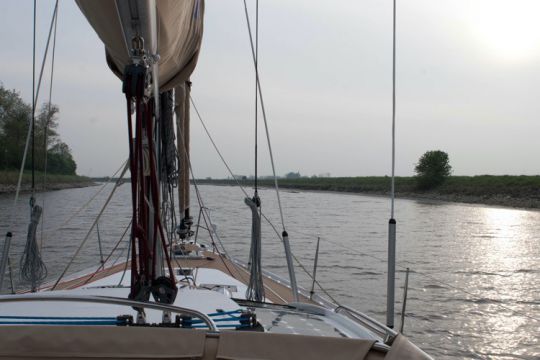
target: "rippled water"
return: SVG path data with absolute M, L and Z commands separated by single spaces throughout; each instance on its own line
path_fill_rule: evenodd
M 398 199 L 396 203 L 396 218 L 398 222 L 397 309 L 400 313 L 405 267 L 411 268 L 404 333 L 436 359 L 540 359 L 540 212 L 470 205 Z M 317 277 L 329 293 L 341 303 L 362 311 L 384 322 L 385 314 L 387 228 L 389 209 L 388 199 L 380 197 L 332 193 L 282 191 L 282 201 L 285 207 L 285 224 L 289 233 L 293 251 L 308 270 L 312 270 L 317 234 L 321 237 L 319 264 Z M 39 194 L 39 202 L 46 201 L 43 242 L 43 256 L 48 265 L 50 279 L 58 277 L 81 241 L 112 187 L 108 186 L 89 207 L 82 211 L 60 230 L 52 231 L 61 225 L 95 194 L 99 187 L 65 190 Z M 246 261 L 248 255 L 250 231 L 250 211 L 244 203 L 241 191 L 233 187 L 200 186 L 205 205 L 209 208 L 221 239 L 231 255 Z M 129 189 L 126 184 L 117 191 L 99 224 L 105 256 L 114 247 L 129 222 Z M 16 210 L 12 211 L 12 196 L 0 196 L 0 230 L 3 235 L 13 219 L 18 225 L 14 230 L 12 259 L 17 261 L 24 245 L 28 214 L 28 196 L 23 196 Z M 272 271 L 287 277 L 286 265 L 281 243 L 266 223 L 263 227 L 263 266 Z M 95 230 L 80 256 L 70 268 L 70 272 L 98 265 L 100 254 Z M 281 231 L 274 191 L 262 189 L 263 211 Z M 300 284 L 307 289 L 311 286 L 308 276 L 297 266 L 297 274 Z M 121 260 L 126 256 L 124 241 L 112 257 Z

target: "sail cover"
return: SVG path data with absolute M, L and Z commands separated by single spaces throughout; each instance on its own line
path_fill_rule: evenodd
M 138 31 L 132 22 L 121 19 L 126 7 L 133 17 L 144 17 L 144 12 L 137 11 L 137 7 L 156 7 L 148 12 L 155 15 L 155 24 L 157 35 L 155 49 L 153 44 L 145 42 L 145 48 L 150 53 L 159 54 L 159 77 L 160 91 L 166 91 L 172 89 L 188 80 L 196 65 L 202 41 L 204 4 L 203 0 L 157 0 L 153 1 L 135 0 L 124 0 L 120 3 L 116 1 L 106 0 L 77 0 L 78 6 L 105 45 L 107 62 L 112 71 L 122 79 L 125 66 L 130 63 L 129 49 L 131 49 L 130 34 Z M 140 31 L 144 34 L 144 28 Z

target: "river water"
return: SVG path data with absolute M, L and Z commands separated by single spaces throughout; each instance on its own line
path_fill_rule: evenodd
M 404 333 L 428 353 L 438 359 L 540 359 L 540 212 L 462 204 L 396 199 L 397 236 L 397 260 L 396 325 L 399 325 L 405 268 L 411 268 Z M 317 279 L 337 301 L 385 322 L 386 257 L 389 202 L 386 198 L 360 195 L 318 192 L 300 192 L 283 190 L 281 194 L 285 225 L 290 235 L 292 250 L 308 270 L 312 269 L 317 237 L 321 238 Z M 54 280 L 60 274 L 86 234 L 113 186 L 107 185 L 91 204 L 78 211 L 101 187 L 62 190 L 38 194 L 38 203 L 45 203 L 43 227 L 38 236 L 42 242 L 43 257 L 48 267 L 48 280 Z M 247 261 L 250 235 L 250 210 L 244 203 L 242 191 L 235 187 L 203 185 L 199 186 L 204 204 L 208 208 L 221 240 L 230 254 Z M 99 230 L 104 256 L 116 245 L 130 220 L 130 191 L 127 183 L 118 189 L 99 223 Z M 22 195 L 17 207 L 13 209 L 13 196 L 1 195 L 0 200 L 0 230 L 3 235 L 8 229 L 14 232 L 11 260 L 17 263 L 24 246 L 29 215 L 28 195 Z M 287 278 L 286 265 L 282 245 L 269 225 L 263 223 L 263 267 Z M 100 255 L 97 232 L 93 231 L 80 255 L 69 269 L 68 273 L 99 265 Z M 275 192 L 264 188 L 260 193 L 264 212 L 281 232 L 281 224 Z M 300 285 L 309 289 L 311 285 L 309 278 L 298 265 L 296 271 Z M 125 239 L 111 258 L 121 261 L 127 256 Z M 21 287 L 15 263 L 13 268 L 16 289 Z M 194 206 L 195 220 L 199 208 Z M 201 231 L 200 238 L 209 238 Z

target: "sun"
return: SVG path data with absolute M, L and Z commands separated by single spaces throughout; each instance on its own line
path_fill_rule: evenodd
M 536 0 L 473 0 L 468 2 L 468 15 L 471 28 L 471 34 L 485 50 L 491 52 L 490 56 L 509 61 L 517 61 L 529 59 L 540 54 L 540 1 Z

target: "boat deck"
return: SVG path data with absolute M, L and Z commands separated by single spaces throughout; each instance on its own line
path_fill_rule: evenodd
M 173 258 L 173 266 L 182 269 L 213 269 L 228 275 L 247 286 L 249 279 L 249 271 L 242 266 L 219 254 L 208 251 L 202 251 L 199 257 L 179 258 L 177 257 Z M 85 286 L 123 271 L 130 269 L 130 265 L 125 263 L 120 263 L 88 274 L 63 281 L 56 286 L 54 290 L 63 290 L 76 289 Z M 263 275 L 263 280 L 265 291 L 265 296 L 268 301 L 278 304 L 286 304 L 295 301 L 290 288 L 281 282 L 272 279 Z M 311 302 L 308 298 L 300 294 L 301 302 Z M 42 289 L 47 291 L 53 287 L 50 284 Z
M 173 305 L 200 314 L 199 318 L 210 317 L 211 321 L 205 325 L 198 321 L 188 326 L 191 330 L 208 329 L 213 324 L 218 332 L 212 337 L 202 336 L 202 342 L 216 342 L 217 349 L 225 350 L 231 341 L 252 352 L 266 349 L 264 359 L 303 358 L 302 352 L 324 343 L 331 347 L 309 357 L 315 359 L 326 357 L 334 346 L 353 346 L 354 350 L 364 349 L 358 359 L 399 359 L 384 342 L 384 337 L 365 324 L 332 308 L 321 307 L 302 294 L 296 304 L 286 281 L 268 274 L 263 276 L 266 298 L 264 303 L 251 302 L 245 298 L 250 273 L 242 264 L 210 251 L 202 250 L 184 256 L 178 256 L 173 259 L 173 267 L 179 289 L 178 295 Z M 21 301 L 3 302 L 0 315 L 3 320 L 0 333 L 7 331 L 6 326 L 11 334 L 21 333 L 25 338 L 34 337 L 37 342 L 43 340 L 38 330 L 45 326 L 63 333 L 69 339 L 76 331 L 100 334 L 109 324 L 108 331 L 120 334 L 148 332 L 152 336 L 159 332 L 170 331 L 160 325 L 164 320 L 164 310 L 148 308 L 145 312 L 145 326 L 124 326 L 118 324 L 119 316 L 130 316 L 136 320 L 137 313 L 132 304 L 119 304 L 129 296 L 130 270 L 129 263 L 122 263 L 84 274 L 75 275 L 58 284 L 54 292 L 51 285 L 44 287 L 39 293 L 25 294 Z M 255 315 L 257 326 L 247 329 L 242 326 L 240 315 L 246 313 Z M 299 352 L 296 357 L 285 356 L 294 345 Z M 202 345 L 201 358 L 214 359 Z M 48 349 L 48 341 L 42 341 L 37 348 Z M 240 354 L 231 354 L 231 358 L 244 358 Z M 98 297 L 100 304 L 87 300 Z M 250 341 L 258 342 L 256 347 L 250 347 Z M 268 347 L 268 342 L 275 342 L 276 347 Z M 37 300 L 40 306 L 28 306 Z M 112 303 L 102 303 L 109 298 Z M 266 355 L 275 350 L 275 355 Z M 248 331 L 230 331 L 226 330 L 252 330 Z

